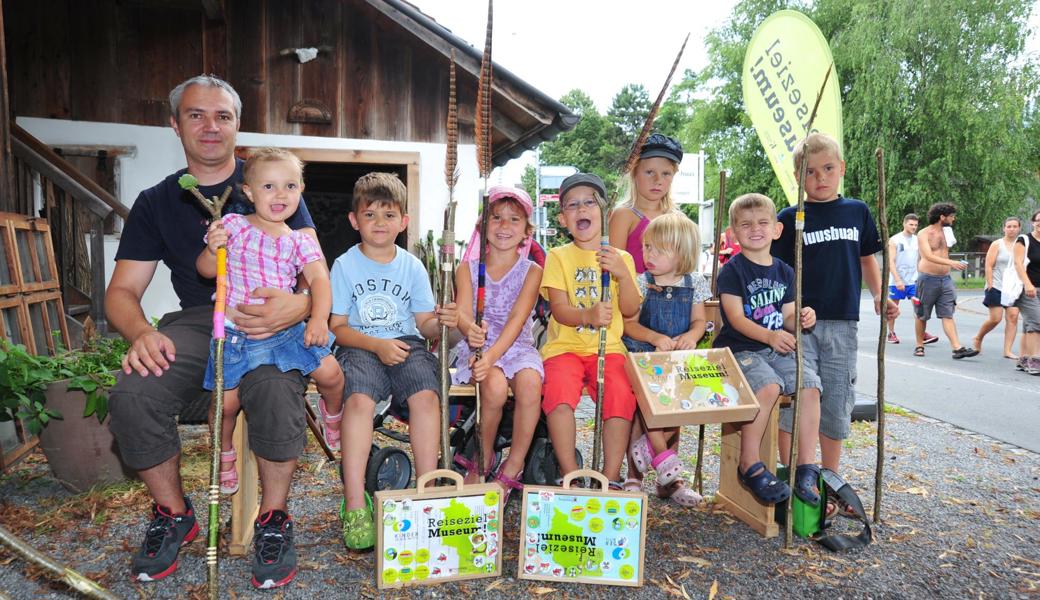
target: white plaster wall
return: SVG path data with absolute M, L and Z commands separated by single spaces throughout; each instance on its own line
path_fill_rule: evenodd
M 120 158 L 117 175 L 118 198 L 129 208 L 141 191 L 156 184 L 169 174 L 186 166 L 182 148 L 171 127 L 159 127 L 19 117 L 17 124 L 48 145 L 132 146 L 137 151 Z M 375 150 L 420 153 L 420 204 L 418 233 L 423 236 L 432 229 L 438 238 L 443 228 L 443 210 L 448 197 L 443 175 L 445 144 L 404 142 L 264 134 L 240 132 L 237 143 L 244 146 L 266 146 L 346 150 Z M 459 202 L 456 219 L 456 239 L 467 240 L 476 220 L 477 202 L 480 184 L 476 174 L 475 146 L 462 144 L 459 149 L 460 178 L 454 195 Z M 156 317 L 178 308 L 178 302 L 170 283 L 169 272 L 161 263 L 142 301 L 145 316 Z M 106 263 L 106 286 L 111 276 L 119 240 L 109 236 L 105 243 Z

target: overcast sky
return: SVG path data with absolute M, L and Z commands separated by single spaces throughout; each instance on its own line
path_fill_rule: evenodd
M 690 32 L 690 40 L 674 80 L 687 68 L 702 69 L 708 62 L 703 38 L 711 30 L 724 24 L 737 0 L 498 0 L 494 6 L 493 55 L 495 62 L 555 99 L 572 89 L 580 88 L 591 96 L 602 113 L 606 111 L 616 93 L 627 83 L 641 83 L 655 98 L 685 34 Z M 475 46 L 482 48 L 485 33 L 487 0 L 410 0 L 420 10 Z M 1034 32 L 1027 46 L 1036 60 L 1040 60 L 1040 8 L 1035 8 L 1030 22 Z M 525 163 L 533 160 L 528 154 L 508 164 L 501 183 L 517 183 Z

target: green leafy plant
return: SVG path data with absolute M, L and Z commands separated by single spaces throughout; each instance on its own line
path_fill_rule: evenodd
M 69 378 L 68 390 L 81 390 L 86 396 L 83 417 L 94 416 L 102 423 L 108 414 L 107 391 L 116 381 L 111 371 L 120 368 L 122 358 L 129 346 L 125 339 L 96 337 L 88 340 L 83 349 L 75 350 L 59 349 L 55 356 L 38 356 L 29 353 L 24 345 L 14 345 L 0 338 L 0 421 L 23 420 L 33 435 L 38 435 L 51 419 L 62 419 L 63 415 L 46 406 L 45 389 L 54 382 Z

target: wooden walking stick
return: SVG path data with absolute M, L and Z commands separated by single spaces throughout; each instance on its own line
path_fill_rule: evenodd
M 725 207 L 726 170 L 719 170 L 719 196 L 715 206 L 714 233 L 713 241 L 715 250 L 712 254 L 713 261 L 711 275 L 710 288 L 713 300 L 719 303 L 718 309 L 721 316 L 721 306 L 717 286 L 717 281 L 719 269 L 718 252 L 721 246 L 722 221 Z M 705 435 L 705 425 L 701 424 L 698 429 L 697 463 L 695 469 L 695 476 L 694 483 L 699 494 L 703 495 L 703 470 L 702 466 Z
M 799 171 L 794 239 L 795 275 L 795 336 L 796 368 L 795 391 L 792 404 L 792 423 L 790 456 L 788 458 L 788 482 L 793 495 L 786 504 L 785 548 L 791 548 L 793 544 L 793 511 L 798 445 L 798 420 L 804 373 L 802 363 L 804 356 L 802 341 L 801 313 L 803 305 L 803 235 L 805 224 L 805 207 L 804 188 L 808 157 L 804 151 L 798 166 Z M 826 72 L 805 130 L 807 136 L 812 130 L 812 126 L 832 69 L 833 63 Z
M 889 233 L 887 217 L 884 151 L 879 147 L 876 151 L 878 182 L 878 218 L 881 230 L 880 234 L 883 244 L 882 259 L 880 326 L 877 356 L 878 379 L 877 384 L 877 446 L 873 521 L 879 524 L 881 517 L 882 485 L 885 445 L 885 362 L 887 327 L 887 296 L 885 292 L 889 276 Z
M 213 316 L 213 338 L 216 343 L 214 355 L 214 383 L 213 397 L 214 415 L 212 424 L 211 447 L 211 461 L 209 495 L 209 510 L 208 543 L 206 554 L 208 569 L 208 587 L 210 600 L 219 600 L 218 540 L 219 536 L 219 507 L 220 493 L 219 489 L 221 438 L 223 403 L 223 355 L 225 335 L 224 326 L 227 279 L 227 252 L 225 246 L 220 246 L 217 252 L 216 291 Z M 207 199 L 198 191 L 198 179 L 186 173 L 179 178 L 178 183 L 182 189 L 190 191 L 215 220 L 221 219 L 221 210 L 233 188 L 229 185 L 219 198 Z
M 4 527 L 0 525 L 0 543 L 22 559 L 43 570 L 51 578 L 64 583 L 84 596 L 98 600 L 118 600 L 117 596 L 87 577 L 34 548 Z
M 485 302 L 485 288 L 488 214 L 489 210 L 488 179 L 492 166 L 491 153 L 492 139 L 491 105 L 492 87 L 492 66 L 493 0 L 489 0 L 485 45 L 482 57 L 477 95 L 475 126 L 476 150 L 479 174 L 483 182 L 479 212 L 480 218 L 480 240 L 475 317 L 474 322 L 479 329 L 482 325 Z M 480 385 L 475 385 L 475 435 L 477 442 L 478 481 L 483 483 L 485 475 L 485 460 L 482 439 L 481 400 Z M 475 348 L 473 354 L 478 361 L 482 356 L 483 348 Z
M 459 175 L 457 164 L 458 134 L 455 52 L 452 48 L 449 75 L 449 94 L 447 124 L 447 138 L 445 164 L 445 175 L 448 192 L 448 202 L 444 211 L 444 226 L 441 239 L 440 268 L 441 280 L 440 290 L 441 294 L 440 303 L 442 307 L 453 301 L 454 295 L 455 242 L 454 231 L 456 202 L 454 198 L 454 191 Z M 440 329 L 439 352 L 439 359 L 441 386 L 441 469 L 450 469 L 451 462 L 449 432 L 449 397 L 451 383 L 449 373 L 449 334 L 447 325 L 442 325 Z
M 632 146 L 629 154 L 622 166 L 620 173 L 622 177 L 631 171 L 638 162 L 640 152 L 651 132 L 654 121 L 664 98 L 671 80 L 684 52 L 689 37 L 688 33 L 671 66 L 670 70 L 654 103 L 651 107 L 643 126 Z M 602 326 L 599 330 L 599 342 L 597 360 L 597 395 L 595 412 L 592 469 L 599 472 L 602 446 L 602 407 L 605 372 L 606 328 Z M 609 237 L 608 214 L 610 207 L 605 198 L 601 198 L 597 192 L 596 197 L 601 213 L 601 247 L 609 246 Z M 601 290 L 600 301 L 610 302 L 610 273 L 605 271 L 601 273 Z

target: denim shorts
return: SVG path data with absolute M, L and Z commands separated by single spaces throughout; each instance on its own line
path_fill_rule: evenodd
M 322 346 L 306 346 L 304 342 L 305 323 L 301 322 L 290 328 L 281 331 L 265 339 L 259 340 L 248 339 L 245 335 L 231 328 L 227 328 L 223 354 L 224 372 L 224 389 L 236 389 L 244 375 L 263 365 L 271 365 L 283 372 L 297 370 L 306 375 L 318 368 L 323 358 L 330 355 L 335 336 L 330 332 L 328 345 Z M 216 348 L 216 340 L 210 340 L 210 357 L 206 370 L 203 387 L 208 391 L 215 388 L 215 376 L 214 359 Z
M 789 395 L 794 394 L 796 379 L 796 365 L 794 352 L 783 354 L 777 352 L 770 347 L 762 350 L 752 351 L 738 351 L 734 356 L 750 387 L 756 392 L 770 384 L 777 384 L 782 394 Z M 803 389 L 821 389 L 821 381 L 811 366 L 806 364 L 803 368 Z
M 815 370 L 821 383 L 821 404 L 820 433 L 834 440 L 842 440 L 848 438 L 851 432 L 851 417 L 855 402 L 855 387 L 857 376 L 856 363 L 858 347 L 858 322 L 849 320 L 818 320 L 811 333 L 802 334 L 803 352 L 806 367 Z M 780 429 L 791 432 L 792 412 L 790 408 L 781 408 L 780 413 Z

